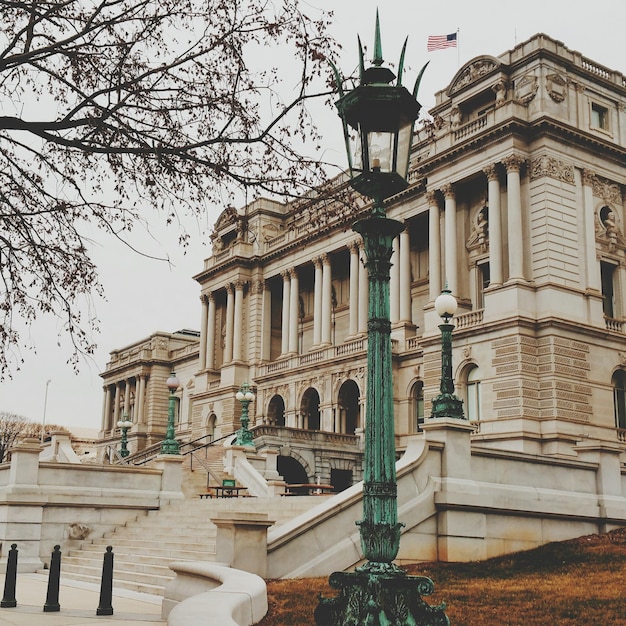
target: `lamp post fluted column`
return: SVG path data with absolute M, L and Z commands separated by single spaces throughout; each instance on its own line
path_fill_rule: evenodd
M 176 399 L 174 395 L 179 385 L 179 381 L 173 371 L 168 379 L 167 378 L 166 384 L 169 390 L 168 415 L 168 421 L 167 425 L 166 436 L 161 445 L 161 454 L 171 454 L 178 455 L 180 451 L 179 448 L 179 444 L 175 437 L 175 407 Z
M 241 419 L 240 417 L 241 426 L 237 433 L 237 437 L 234 445 L 241 446 L 254 447 L 253 435 L 249 428 L 249 406 L 255 397 L 247 382 L 244 382 L 235 397 L 241 404 L 242 408 Z
M 396 492 L 394 417 L 391 348 L 390 295 L 390 271 L 393 239 L 405 228 L 401 222 L 384 217 L 382 202 L 378 202 L 372 217 L 357 222 L 352 228 L 363 237 L 369 285 L 367 373 L 363 501 L 363 520 L 359 522 L 361 542 L 363 553 L 368 562 L 364 567 L 369 570 L 384 571 L 396 568 L 392 564 L 399 550 L 400 530 L 402 525 L 398 523 Z
M 435 301 L 435 309 L 443 320 L 439 327 L 441 334 L 441 369 L 440 394 L 432 400 L 432 418 L 447 417 L 464 419 L 463 402 L 454 393 L 455 389 L 452 371 L 452 333 L 455 326 L 449 323 L 457 308 L 456 299 L 446 287 Z
M 128 449 L 128 443 L 127 432 L 130 427 L 132 427 L 132 422 L 128 419 L 128 415 L 124 412 L 122 420 L 118 421 L 117 425 L 121 430 L 121 437 L 119 454 L 121 458 L 126 458 L 131 453 Z

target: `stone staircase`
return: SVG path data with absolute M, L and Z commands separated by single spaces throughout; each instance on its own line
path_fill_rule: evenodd
M 320 503 L 317 496 L 307 496 L 292 498 L 252 498 L 248 497 L 213 499 L 199 499 L 198 494 L 206 491 L 206 470 L 186 469 L 184 487 L 185 498 L 168 504 L 126 523 L 100 538 L 85 541 L 79 549 L 72 549 L 62 555 L 62 577 L 100 584 L 104 551 L 108 545 L 113 546 L 114 560 L 114 587 L 158 595 L 163 595 L 164 586 L 175 576 L 168 565 L 174 561 L 211 561 L 215 559 L 216 526 L 210 521 L 210 516 L 219 511 L 252 511 L 258 513 L 265 513 L 279 525 Z

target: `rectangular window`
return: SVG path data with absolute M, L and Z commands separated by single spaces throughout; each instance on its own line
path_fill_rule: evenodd
M 608 130 L 608 109 L 596 103 L 591 103 L 591 123 L 592 127 L 598 128 L 604 130 Z
M 422 426 L 424 422 L 424 400 L 423 396 L 419 396 L 416 400 L 416 408 L 417 430 L 418 432 L 422 430 Z
M 477 266 L 478 282 L 478 297 L 477 308 L 484 308 L 484 290 L 488 288 L 490 283 L 490 267 L 488 262 L 482 263 Z
M 615 302 L 614 279 L 616 266 L 610 263 L 603 261 L 600 262 L 601 278 L 601 286 L 603 298 L 603 312 L 606 317 L 613 318 L 616 316 L 615 311 Z

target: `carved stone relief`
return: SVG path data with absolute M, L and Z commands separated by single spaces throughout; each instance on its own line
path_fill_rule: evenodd
M 449 90 L 449 95 L 452 95 L 467 85 L 477 80 L 492 71 L 498 68 L 499 64 L 496 59 L 486 58 L 480 58 L 482 59 L 477 59 L 464 68 L 462 72 L 458 76 Z
M 525 105 L 534 99 L 538 89 L 538 84 L 537 77 L 532 74 L 528 74 L 515 81 L 515 99 Z
M 549 95 L 555 102 L 561 102 L 566 98 L 567 80 L 559 74 L 555 74 L 546 75 L 546 88 Z
M 574 169 L 573 165 L 553 157 L 546 155 L 542 155 L 531 160 L 529 175 L 531 179 L 544 177 L 548 177 L 572 184 L 575 182 L 574 175 Z

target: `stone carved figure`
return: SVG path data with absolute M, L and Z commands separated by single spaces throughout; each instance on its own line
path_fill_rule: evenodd
M 87 538 L 91 531 L 91 528 L 87 525 L 76 522 L 77 523 L 70 523 L 68 526 L 68 538 L 72 540 L 83 540 Z

